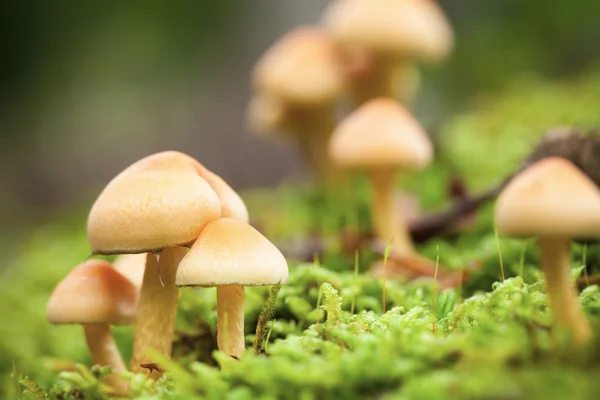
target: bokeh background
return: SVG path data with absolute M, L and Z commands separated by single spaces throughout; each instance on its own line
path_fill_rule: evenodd
M 57 214 L 69 216 L 69 210 L 87 208 L 102 186 L 113 176 L 136 159 L 157 151 L 172 149 L 188 152 L 228 181 L 235 189 L 272 185 L 303 176 L 295 151 L 280 144 L 271 144 L 253 136 L 245 126 L 244 115 L 249 96 L 249 74 L 257 58 L 286 31 L 298 25 L 317 23 L 327 0 L 267 0 L 83 2 L 73 0 L 33 1 L 4 3 L 0 83 L 0 182 L 0 240 L 6 248 L 14 247 L 25 232 Z M 574 78 L 597 66 L 600 55 L 600 2 L 581 0 L 550 2 L 542 0 L 439 0 L 455 29 L 457 46 L 449 59 L 440 66 L 422 68 L 423 86 L 414 111 L 430 132 L 436 133 L 452 116 L 476 106 L 479 101 L 526 79 L 564 80 Z

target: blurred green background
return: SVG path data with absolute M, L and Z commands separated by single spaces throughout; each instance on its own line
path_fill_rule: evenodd
M 55 211 L 88 206 L 100 189 L 112 176 L 136 159 L 156 151 L 172 149 L 186 150 L 237 188 L 270 185 L 302 174 L 294 150 L 254 138 L 244 125 L 244 111 L 249 95 L 249 74 L 257 58 L 282 34 L 297 25 L 317 23 L 327 0 L 243 0 L 156 2 L 81 2 L 72 0 L 32 1 L 5 3 L 0 84 L 2 95 L 0 114 L 0 177 L 3 183 L 0 198 L 1 243 L 14 243 L 22 232 L 50 217 Z M 423 68 L 423 89 L 418 96 L 416 114 L 431 132 L 438 133 L 445 122 L 461 112 L 478 106 L 482 99 L 496 96 L 526 79 L 562 80 L 575 78 L 594 67 L 600 55 L 600 2 L 577 0 L 550 3 L 542 0 L 443 0 L 439 2 L 454 26 L 457 46 L 450 59 L 440 66 Z

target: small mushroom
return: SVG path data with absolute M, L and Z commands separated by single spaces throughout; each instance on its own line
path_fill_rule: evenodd
M 362 68 L 352 70 L 351 93 L 357 106 L 375 97 L 386 97 L 397 98 L 399 93 L 403 93 L 402 103 L 407 104 L 411 102 L 417 84 L 418 75 L 413 60 L 436 62 L 444 58 L 453 47 L 453 35 L 452 30 L 443 12 L 435 2 L 428 0 L 346 0 L 332 2 L 323 14 L 323 24 L 337 42 L 346 47 L 347 56 L 351 59 L 360 58 Z M 357 63 L 349 63 L 351 67 Z
M 136 312 L 138 297 L 138 290 L 131 282 L 119 273 L 107 262 L 100 260 L 90 260 L 81 264 L 71 271 L 55 288 L 49 300 L 47 307 L 47 319 L 54 324 L 82 324 L 86 340 L 94 364 L 112 367 L 113 374 L 106 377 L 106 383 L 110 385 L 116 393 L 125 394 L 128 389 L 127 381 L 117 375 L 127 370 L 111 333 L 109 325 L 124 325 L 132 323 Z
M 545 275 L 549 302 L 557 325 L 560 329 L 572 332 L 575 343 L 582 344 L 590 338 L 590 327 L 578 301 L 578 296 L 570 279 L 571 259 L 570 241 L 574 238 L 597 238 L 600 234 L 600 191 L 590 179 L 568 160 L 550 156 L 528 167 L 511 180 L 499 195 L 495 208 L 495 218 L 498 229 L 504 235 L 516 237 L 537 237 L 541 256 L 541 267 Z
M 287 282 L 288 274 L 287 262 L 281 253 L 274 245 L 255 229 L 243 221 L 230 218 L 222 218 L 207 225 L 180 264 L 176 279 L 177 286 L 217 286 L 217 310 L 218 314 L 217 335 L 219 349 L 232 357 L 240 358 L 245 351 L 244 330 L 244 286 L 261 286 Z
M 297 143 L 318 179 L 329 181 L 335 174 L 326 150 L 328 141 L 335 126 L 335 102 L 345 90 L 345 80 L 338 47 L 321 27 L 298 27 L 288 33 L 270 48 L 258 61 L 253 73 L 253 85 L 259 94 L 250 102 L 248 113 L 249 124 L 258 129 L 274 129 L 286 131 Z
M 184 246 L 190 245 L 210 221 L 221 218 L 221 205 L 218 196 L 207 182 L 198 173 L 196 160 L 182 153 L 167 151 L 144 158 L 127 168 L 109 183 L 93 205 L 88 218 L 87 235 L 94 254 L 119 254 L 148 253 L 145 272 L 141 290 L 139 308 L 135 321 L 133 354 L 131 363 L 133 371 L 149 373 L 139 365 L 150 362 L 146 354 L 150 348 L 170 357 L 179 292 L 175 284 L 175 274 L 180 261 L 186 253 Z
M 249 221 L 248 211 L 241 197 L 219 176 L 202 166 L 198 162 L 198 173 L 208 182 L 219 198 L 221 202 L 222 216 L 227 217 L 236 218 L 246 222 Z M 137 254 L 123 254 L 118 256 L 113 263 L 115 269 L 131 281 L 139 289 L 141 288 L 144 276 L 146 265 L 146 253 L 139 253 Z
M 415 170 L 422 169 L 430 163 L 433 157 L 432 145 L 425 131 L 403 106 L 391 99 L 381 98 L 369 101 L 347 117 L 334 132 L 329 149 L 332 159 L 341 166 L 349 168 L 360 168 L 368 171 L 373 188 L 372 211 L 375 234 L 384 241 L 393 243 L 395 249 L 401 254 L 414 254 L 414 246 L 404 217 L 396 215 L 394 196 L 399 171 Z

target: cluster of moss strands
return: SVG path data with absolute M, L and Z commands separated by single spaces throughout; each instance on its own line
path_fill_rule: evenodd
M 160 398 L 181 398 L 187 396 L 205 396 L 209 398 L 280 398 L 285 399 L 300 398 L 364 398 L 388 393 L 385 398 L 413 398 L 408 395 L 424 385 L 427 377 L 433 378 L 426 393 L 437 393 L 446 397 L 454 392 L 460 398 L 493 393 L 503 398 L 531 398 L 546 394 L 547 387 L 540 383 L 551 376 L 573 393 L 580 392 L 582 396 L 573 398 L 593 398 L 598 389 L 585 382 L 600 370 L 593 363 L 599 349 L 575 356 L 551 340 L 547 328 L 548 316 L 541 284 L 526 285 L 520 278 L 511 278 L 496 286 L 491 293 L 478 294 L 440 316 L 438 333 L 431 332 L 429 311 L 426 303 L 412 307 L 396 306 L 384 315 L 369 310 L 354 314 L 339 310 L 339 315 L 271 345 L 268 357 L 248 354 L 239 362 L 232 362 L 223 353 L 216 354 L 217 359 L 229 367 L 222 373 L 201 363 L 191 363 L 185 368 L 173 362 L 166 365 L 171 380 L 159 390 L 164 394 Z M 153 398 L 155 389 L 141 381 L 133 386 L 135 398 Z M 583 292 L 582 303 L 599 305 L 600 293 L 595 287 Z M 328 303 L 342 303 L 331 285 L 324 284 Z M 96 386 L 92 382 L 82 381 L 80 390 L 85 392 Z M 536 376 L 539 381 L 525 383 L 524 376 Z M 557 374 L 557 365 L 565 364 L 563 374 Z M 513 376 L 517 379 L 506 386 L 497 383 L 510 381 Z M 494 372 L 496 383 L 492 382 L 489 370 Z M 73 383 L 75 379 L 63 375 L 63 379 Z M 476 377 L 483 377 L 482 384 L 476 384 Z M 461 379 L 471 376 L 464 385 Z

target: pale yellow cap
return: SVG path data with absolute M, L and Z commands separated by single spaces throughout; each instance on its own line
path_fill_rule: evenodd
M 88 239 L 95 254 L 139 253 L 159 250 L 164 248 L 191 243 L 196 239 L 205 225 L 221 216 L 221 208 L 218 196 L 207 182 L 197 173 L 194 159 L 184 154 L 173 151 L 167 151 L 149 156 L 135 163 L 123 171 L 108 184 L 94 204 L 89 214 L 87 227 Z
M 435 2 L 428 0 L 346 0 L 331 2 L 323 17 L 324 24 L 329 30 L 334 38 L 344 44 L 361 46 L 377 52 L 402 55 L 419 58 L 430 61 L 437 61 L 445 57 L 451 50 L 453 46 L 453 35 L 451 27 L 443 12 Z
M 265 91 L 285 101 L 294 103 L 313 104 L 323 103 L 332 101 L 343 92 L 345 85 L 345 79 L 336 45 L 325 31 L 317 27 L 301 27 L 295 29 L 287 34 L 265 53 L 258 62 L 253 73 L 254 87 L 260 91 Z
M 499 231 L 506 235 L 519 237 L 536 236 L 548 237 L 591 238 L 600 236 L 600 192 L 596 185 L 580 170 L 568 160 L 557 157 L 549 157 L 531 165 L 511 180 L 498 197 L 495 207 L 495 219 Z
M 114 260 L 113 265 L 116 270 L 128 279 L 139 289 L 141 288 L 146 267 L 146 261 L 147 253 L 140 253 L 136 254 L 124 254 L 119 256 Z
M 255 229 L 243 221 L 229 218 L 223 218 L 208 224 L 188 253 L 179 264 L 176 279 L 177 286 L 214 286 L 235 284 L 246 286 L 269 285 L 287 282 L 288 268 L 286 260 L 278 249 L 274 245 Z
M 381 98 L 369 101 L 349 115 L 335 130 L 329 144 L 329 152 L 333 160 L 338 164 L 345 167 L 360 168 L 374 168 L 397 167 L 416 170 L 427 166 L 433 158 L 433 148 L 430 140 L 421 126 L 401 104 L 391 99 Z
M 47 317 L 50 322 L 56 324 L 95 324 L 104 323 L 114 325 L 123 325 L 132 323 L 136 314 L 139 291 L 130 281 L 114 269 L 110 263 L 100 260 L 90 260 L 81 264 L 71 271 L 55 288 L 49 300 L 47 307 Z
M 219 176 L 198 163 L 200 176 L 206 180 L 217 195 L 221 204 L 221 217 L 226 218 L 235 218 L 249 223 L 249 215 L 245 204 L 240 196 Z

